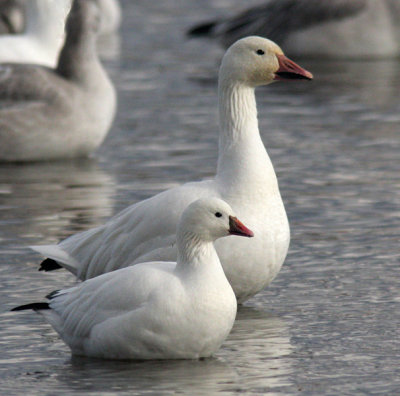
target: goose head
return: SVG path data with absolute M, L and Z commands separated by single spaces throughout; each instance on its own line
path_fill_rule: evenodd
M 90 36 L 96 36 L 99 30 L 101 21 L 101 13 L 96 0 L 74 0 L 69 14 L 67 19 L 65 28 L 69 42 L 79 42 L 83 37 Z
M 228 49 L 223 58 L 220 71 L 220 78 L 232 80 L 250 87 L 256 87 L 262 85 L 266 85 L 276 80 L 284 80 L 303 79 L 310 80 L 313 78 L 312 74 L 295 63 L 285 56 L 283 52 L 279 46 L 270 40 L 256 36 L 248 36 L 237 41 Z
M 178 232 L 189 233 L 198 239 L 208 242 L 213 241 L 221 237 L 232 235 L 250 237 L 254 236 L 253 232 L 246 227 L 234 214 L 232 208 L 224 201 L 218 198 L 204 198 L 196 201 L 189 205 L 183 213 L 178 228 Z

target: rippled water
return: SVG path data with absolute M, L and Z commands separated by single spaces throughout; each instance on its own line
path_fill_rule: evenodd
M 297 394 L 316 395 L 397 394 L 400 387 L 399 365 L 400 345 L 400 272 L 399 268 L 400 202 L 400 61 L 360 62 L 299 62 L 314 73 L 316 81 L 273 84 L 258 91 L 260 126 L 264 141 L 276 168 L 292 229 L 291 248 L 283 269 L 271 286 L 250 300 L 240 310 L 233 331 L 215 358 L 202 361 L 154 362 L 110 362 L 70 357 L 69 350 L 39 316 L 29 312 L 17 314 L 8 312 L 15 305 L 40 299 L 47 292 L 73 283 L 73 277 L 65 272 L 46 274 L 37 272 L 40 257 L 26 248 L 29 244 L 52 243 L 78 231 L 95 226 L 129 204 L 179 183 L 211 176 L 215 170 L 217 137 L 216 98 L 216 73 L 222 50 L 211 42 L 185 39 L 183 32 L 192 23 L 242 7 L 239 0 L 136 2 L 125 0 L 124 21 L 120 37 L 120 56 L 106 62 L 119 94 L 118 117 L 105 143 L 91 162 L 0 166 L 0 294 L 2 303 L 0 329 L 0 393 L 9 395 L 78 394 L 146 394 L 151 395 L 237 393 L 278 395 Z

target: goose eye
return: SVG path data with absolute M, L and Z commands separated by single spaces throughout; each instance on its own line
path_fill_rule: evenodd
M 215 216 L 219 218 L 223 216 L 222 215 L 220 212 L 216 212 L 215 215 Z
M 259 49 L 255 52 L 259 55 L 263 55 L 266 53 L 261 49 Z

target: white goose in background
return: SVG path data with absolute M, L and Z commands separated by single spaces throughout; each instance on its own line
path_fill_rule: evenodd
M 56 65 L 59 51 L 63 43 L 65 20 L 71 6 L 71 0 L 30 0 L 26 2 L 26 28 L 23 34 L 0 35 L 0 63 L 10 62 L 21 63 L 30 63 L 43 65 L 53 67 Z
M 237 307 L 235 295 L 225 275 L 213 244 L 216 239 L 230 235 L 252 237 L 253 233 L 236 218 L 228 204 L 216 198 L 198 199 L 184 211 L 176 231 L 177 247 L 177 262 L 153 262 L 124 268 L 86 281 L 73 288 L 57 291 L 48 295 L 50 303 L 35 303 L 17 307 L 12 310 L 33 309 L 44 316 L 70 348 L 73 354 L 112 359 L 192 359 L 211 356 L 227 337 L 233 325 Z M 250 246 L 252 241 L 246 241 Z
M 43 66 L 10 63 L 0 65 L 0 161 L 31 161 L 54 160 L 87 156 L 101 144 L 113 121 L 116 104 L 116 97 L 114 88 L 100 62 L 96 50 L 96 41 L 99 22 L 99 9 L 94 0 L 75 0 L 66 23 L 66 41 L 59 57 L 57 68 L 53 70 Z
M 190 183 L 168 190 L 129 207 L 109 220 L 105 225 L 71 236 L 57 245 L 37 246 L 31 247 L 49 258 L 42 263 L 42 270 L 56 269 L 60 264 L 82 280 L 135 263 L 158 260 L 173 261 L 177 256 L 175 229 L 180 216 L 187 205 L 199 198 L 209 196 L 219 197 L 229 203 L 233 209 L 254 231 L 256 235 L 251 245 L 233 238 L 217 241 L 216 247 L 226 275 L 235 292 L 239 302 L 243 302 L 269 284 L 279 271 L 287 253 L 290 236 L 288 221 L 280 194 L 274 169 L 259 134 L 254 87 L 269 84 L 275 80 L 296 79 L 311 79 L 312 75 L 284 56 L 280 48 L 270 40 L 259 37 L 248 37 L 237 42 L 225 53 L 219 73 L 219 100 L 220 132 L 218 165 L 215 179 Z
M 40 24 L 37 27 L 43 28 L 43 25 L 51 23 L 51 19 L 45 18 L 45 13 L 37 12 L 38 7 L 58 7 L 63 6 L 63 1 L 54 1 L 46 4 L 46 1 L 38 0 L 39 4 L 36 0 L 0 0 L 0 34 L 13 33 L 21 33 L 23 32 L 26 19 L 31 19 L 32 23 L 39 19 Z M 121 22 L 121 8 L 118 0 L 97 0 L 101 13 L 101 20 L 99 32 L 100 35 L 113 33 L 118 30 Z M 67 14 L 72 0 L 65 3 L 68 9 L 60 15 Z M 47 8 L 43 8 L 45 12 Z M 50 11 L 49 15 L 53 14 Z
M 291 56 L 341 58 L 347 58 L 351 59 L 396 57 L 400 55 L 400 2 L 396 0 L 331 0 L 327 1 L 315 0 L 269 0 L 255 7 L 250 8 L 234 16 L 206 22 L 192 28 L 188 33 L 193 36 L 203 36 L 217 39 L 225 46 L 229 46 L 238 39 L 250 35 L 264 36 L 281 43 L 282 48 Z

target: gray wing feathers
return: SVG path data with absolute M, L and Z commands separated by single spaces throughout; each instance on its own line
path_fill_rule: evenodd
M 33 104 L 51 104 L 55 102 L 65 95 L 65 89 L 68 93 L 70 90 L 68 82 L 61 78 L 51 69 L 35 65 L 2 64 L 0 67 L 0 110 L 7 108 L 21 108 Z
M 363 11 L 367 5 L 367 0 L 271 0 L 265 4 L 249 9 L 238 15 L 228 19 L 221 21 L 210 22 L 196 27 L 188 33 L 193 35 L 196 30 L 201 34 L 219 37 L 224 45 L 228 46 L 240 38 L 251 35 L 257 35 L 265 37 L 277 42 L 282 43 L 291 32 L 308 28 L 321 23 L 333 20 L 340 20 L 357 14 Z

